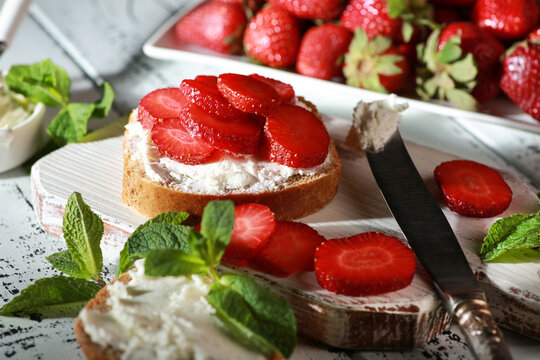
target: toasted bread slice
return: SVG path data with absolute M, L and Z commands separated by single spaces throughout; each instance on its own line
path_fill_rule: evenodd
M 109 346 L 105 347 L 97 343 L 93 342 L 89 334 L 85 330 L 81 317 L 78 317 L 75 322 L 74 331 L 75 336 L 83 352 L 88 360 L 118 360 L 122 358 L 122 350 Z M 100 290 L 93 299 L 88 302 L 85 309 L 103 312 L 107 312 L 110 311 L 110 307 L 107 303 L 107 299 L 110 295 L 106 286 Z M 129 273 L 124 273 L 110 284 L 118 281 L 128 284 L 132 278 Z M 270 360 L 281 360 L 282 358 L 278 353 L 275 352 L 267 358 Z
M 124 144 L 123 202 L 145 216 L 152 217 L 167 211 L 183 211 L 200 216 L 207 203 L 214 200 L 230 199 L 237 204 L 250 203 L 258 203 L 267 205 L 274 213 L 277 220 L 291 220 L 303 217 L 315 212 L 327 205 L 334 197 L 337 192 L 338 184 L 341 171 L 341 162 L 337 153 L 334 143 L 330 141 L 329 150 L 331 161 L 330 166 L 325 166 L 322 171 L 313 175 L 295 175 L 290 178 L 275 191 L 249 192 L 237 192 L 233 190 L 224 194 L 204 194 L 184 192 L 176 189 L 170 184 L 154 182 L 145 172 L 144 164 L 133 155 L 128 144 L 131 134 L 126 128 Z M 135 109 L 130 116 L 130 122 L 137 121 L 137 113 Z

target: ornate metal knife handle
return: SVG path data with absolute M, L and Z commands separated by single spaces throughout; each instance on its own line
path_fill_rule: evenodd
M 502 332 L 496 323 L 488 306 L 483 292 L 468 293 L 450 296 L 452 305 L 454 318 L 459 324 L 471 347 L 471 350 L 477 359 L 482 360 L 494 359 L 501 360 L 507 360 L 512 358 L 503 340 Z

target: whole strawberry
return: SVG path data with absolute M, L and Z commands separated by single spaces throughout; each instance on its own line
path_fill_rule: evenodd
M 358 26 L 365 31 L 369 39 L 371 39 L 378 35 L 388 36 L 396 41 L 400 40 L 403 20 L 398 17 L 391 17 L 389 14 L 388 4 L 387 0 L 351 0 L 343 12 L 340 18 L 341 24 L 347 29 L 354 32 Z
M 322 20 L 331 20 L 337 18 L 343 10 L 346 4 L 346 0 L 292 0 L 294 1 L 286 0 L 267 0 L 270 2 L 276 4 L 295 16 L 301 18 L 315 20 L 319 19 Z
M 286 11 L 276 5 L 268 4 L 259 11 L 250 21 L 245 32 L 243 41 L 246 55 L 266 65 L 277 68 L 291 66 L 295 63 L 298 51 L 300 40 L 300 34 L 298 25 L 296 19 Z
M 420 47 L 419 58 L 421 65 L 420 69 L 417 73 L 417 93 L 424 99 L 436 98 L 448 100 L 458 107 L 470 110 L 475 110 L 479 103 L 487 102 L 497 95 L 499 89 L 497 84 L 500 77 L 500 57 L 504 51 L 504 47 L 491 35 L 470 22 L 454 22 L 441 31 L 437 30 L 432 33 L 425 44 Z
M 226 3 L 218 1 L 204 3 L 193 10 L 185 16 L 176 24 L 175 33 L 179 40 L 198 45 L 221 53 L 234 54 L 240 54 L 242 51 L 242 38 L 247 22 L 245 11 L 241 5 L 233 3 Z
M 500 83 L 500 87 L 506 94 L 512 100 L 523 110 L 540 122 L 540 44 L 532 41 L 528 41 L 519 44 L 510 50 L 503 60 L 503 73 Z
M 538 25 L 539 15 L 539 9 L 536 0 L 478 0 L 473 7 L 472 16 L 472 20 L 481 28 L 486 30 L 499 39 L 504 40 L 513 40 L 522 39 L 534 28 Z
M 346 79 L 347 84 L 350 85 L 384 93 L 395 93 L 400 91 L 404 87 L 409 71 L 409 67 L 405 57 L 400 52 L 397 48 L 393 46 L 390 37 L 378 36 L 372 40 L 368 40 L 367 34 L 360 28 L 358 28 L 351 43 L 348 51 L 345 55 L 343 72 Z
M 333 77 L 341 75 L 342 69 L 343 58 L 348 49 L 353 35 L 346 29 L 339 25 L 331 23 L 327 23 L 322 25 L 311 27 L 304 35 L 301 42 L 296 65 L 297 72 L 303 75 L 329 80 Z

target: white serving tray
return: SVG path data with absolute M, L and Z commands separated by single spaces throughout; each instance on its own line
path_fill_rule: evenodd
M 175 37 L 174 27 L 178 20 L 203 1 L 192 1 L 189 5 L 185 5 L 174 15 L 160 27 L 156 31 L 143 45 L 143 51 L 147 56 L 158 59 L 198 63 L 202 63 L 215 66 L 223 70 L 222 72 L 257 73 L 295 84 L 295 90 L 307 97 L 309 89 L 323 91 L 330 97 L 335 97 L 339 104 L 351 104 L 347 108 L 353 108 L 359 98 L 368 101 L 379 99 L 387 95 L 371 91 L 357 88 L 333 81 L 321 80 L 297 74 L 289 70 L 271 68 L 249 62 L 247 57 L 222 54 L 180 41 Z M 503 95 L 499 95 L 497 98 L 484 105 L 482 113 L 458 109 L 445 102 L 429 101 L 423 101 L 416 99 L 401 97 L 401 99 L 409 102 L 411 109 L 424 111 L 445 116 L 482 121 L 506 126 L 540 134 L 540 123 L 524 112 Z M 322 109 L 328 113 L 327 109 Z

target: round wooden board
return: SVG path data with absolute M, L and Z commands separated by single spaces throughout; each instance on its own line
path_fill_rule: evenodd
M 313 272 L 308 272 L 282 279 L 255 272 L 251 274 L 285 298 L 295 310 L 298 322 L 299 334 L 335 347 L 357 349 L 386 349 L 407 348 L 421 345 L 438 334 L 449 325 L 450 320 L 434 291 L 429 277 L 419 264 L 411 285 L 404 289 L 379 296 L 361 297 L 349 297 L 334 294 L 322 289 L 317 283 Z M 80 192 L 87 203 L 104 221 L 105 229 L 102 247 L 105 258 L 116 261 L 125 242 L 133 230 L 147 219 L 123 204 L 121 198 L 122 176 L 122 137 L 118 137 L 96 142 L 69 145 L 41 159 L 32 169 L 32 195 L 37 218 L 47 232 L 57 237 L 61 236 L 63 210 L 68 198 L 73 191 Z M 491 307 L 500 325 L 540 340 L 540 284 L 538 263 L 504 264 L 484 264 L 477 255 L 483 238 L 496 218 L 482 219 L 461 217 L 442 207 L 459 241 L 472 268 L 486 291 Z M 343 170 L 338 193 L 332 202 L 322 210 L 301 220 L 310 224 L 327 238 L 348 236 L 365 231 L 376 230 L 403 238 L 398 226 L 388 210 L 371 173 L 365 156 L 340 148 Z M 455 157 L 408 142 L 407 147 L 415 164 L 430 190 L 440 200 L 440 195 L 432 175 L 435 165 Z M 510 207 L 502 216 L 518 213 L 532 213 L 540 210 L 540 202 L 532 190 L 515 176 L 507 173 L 503 174 L 515 194 Z M 333 138 L 340 144 L 351 122 L 328 117 L 325 122 Z

